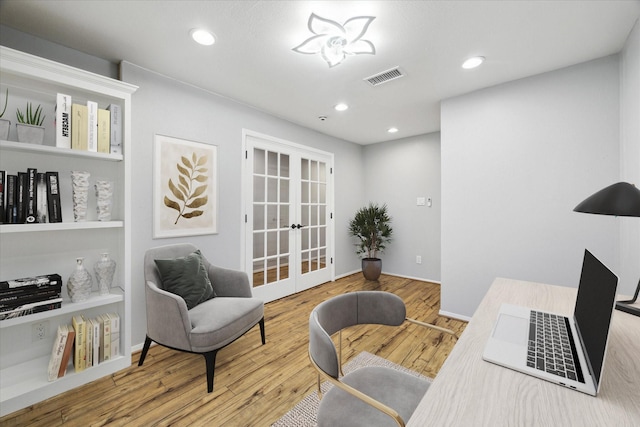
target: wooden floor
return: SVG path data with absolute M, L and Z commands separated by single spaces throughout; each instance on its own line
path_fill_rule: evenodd
M 0 419 L 1 426 L 166 426 L 270 426 L 305 396 L 314 390 L 316 376 L 308 359 L 308 318 L 311 311 L 318 303 L 334 295 L 357 290 L 383 290 L 395 293 L 405 300 L 409 317 L 450 328 L 461 333 L 467 323 L 438 316 L 440 289 L 436 284 L 383 275 L 378 282 L 365 281 L 359 273 L 265 305 L 265 315 L 267 343 L 262 347 L 258 326 L 218 353 L 213 393 L 206 393 L 205 365 L 203 356 L 173 351 L 157 346 L 151 348 L 142 368 L 137 366 L 138 354 L 133 354 L 131 367 Z M 401 327 L 373 326 L 356 326 L 343 332 L 343 354 L 345 363 L 361 351 L 367 351 L 434 378 L 455 343 L 455 339 L 405 322 Z

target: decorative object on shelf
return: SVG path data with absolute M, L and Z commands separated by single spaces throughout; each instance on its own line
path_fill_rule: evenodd
M 92 279 L 90 273 L 83 265 L 84 259 L 81 257 L 76 259 L 76 269 L 71 274 L 67 283 L 67 290 L 72 302 L 79 302 L 87 300 L 90 295 L 92 287 Z
M 607 187 L 595 193 L 584 200 L 573 209 L 577 212 L 606 215 L 633 217 L 640 217 L 640 190 L 632 184 L 625 182 L 618 182 Z M 617 301 L 615 309 L 626 312 L 636 316 L 640 316 L 640 309 L 634 306 L 640 292 L 640 281 L 639 279 L 633 298 L 629 300 Z
M 86 221 L 88 199 L 89 181 L 90 173 L 83 171 L 72 171 L 71 174 L 72 188 L 74 221 L 79 222 Z
M 8 103 L 8 87 L 6 90 L 5 99 L 5 103 L 2 111 L 0 114 L 0 140 L 8 140 L 11 122 L 9 120 L 3 119 L 2 118 L 4 114 L 6 111 Z
M 392 229 L 390 225 L 391 219 L 387 212 L 387 208 L 386 204 L 381 206 L 369 202 L 369 206 L 361 208 L 357 211 L 354 217 L 349 224 L 349 232 L 351 236 L 357 237 L 359 241 L 356 245 L 358 255 L 366 254 L 366 257 L 362 259 L 362 269 L 364 277 L 368 280 L 378 280 L 381 273 L 381 259 L 377 258 L 377 252 L 384 252 L 387 243 L 391 241 Z
M 154 156 L 154 238 L 176 237 L 217 233 L 217 146 L 159 135 L 155 135 Z
M 110 289 L 112 285 L 116 267 L 115 261 L 110 258 L 108 253 L 102 253 L 101 258 L 94 266 L 95 275 L 98 283 L 99 293 L 101 295 L 106 295 L 110 293 Z
M 45 117 L 42 113 L 42 109 L 41 105 L 38 105 L 34 112 L 33 108 L 33 104 L 28 102 L 24 113 L 19 109 L 16 110 L 17 123 L 16 126 L 18 142 L 37 144 L 41 145 L 44 141 L 44 129 L 42 126 Z
M 319 54 L 326 62 L 330 68 L 340 64 L 348 56 L 354 56 L 360 54 L 368 54 L 375 55 L 376 51 L 375 47 L 371 41 L 362 39 L 371 23 L 376 18 L 372 16 L 358 16 L 349 19 L 342 25 L 335 21 L 324 18 L 312 13 L 309 18 L 307 26 L 314 35 L 291 50 L 303 54 Z
M 97 213 L 99 221 L 111 221 L 111 212 L 113 196 L 113 184 L 109 181 L 101 180 L 97 180 L 94 187 L 96 191 L 97 205 Z

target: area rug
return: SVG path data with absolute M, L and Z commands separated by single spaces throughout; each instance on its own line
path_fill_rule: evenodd
M 272 425 L 272 427 L 317 427 L 317 422 L 316 418 L 317 410 L 320 402 L 316 391 L 308 395 L 286 414 Z M 345 374 L 362 367 L 372 366 L 381 367 L 389 367 L 432 382 L 432 380 L 420 374 L 389 361 L 385 359 L 366 352 L 362 352 L 342 367 Z M 326 393 L 334 386 L 326 381 L 321 384 L 322 393 Z

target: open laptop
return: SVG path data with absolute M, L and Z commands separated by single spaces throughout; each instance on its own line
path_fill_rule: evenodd
M 501 306 L 497 320 L 483 354 L 484 360 L 595 396 L 599 389 L 606 351 L 611 320 L 613 314 L 618 277 L 586 249 L 584 257 L 573 318 L 533 309 L 507 304 Z M 551 334 L 561 333 L 564 328 L 569 334 L 567 338 L 552 338 Z M 540 351 L 548 351 L 545 356 Z M 570 355 L 571 349 L 576 354 Z

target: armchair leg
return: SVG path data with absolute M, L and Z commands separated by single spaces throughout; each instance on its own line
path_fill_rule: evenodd
M 142 366 L 145 359 L 148 351 L 152 342 L 152 340 L 147 336 L 146 335 L 145 341 L 140 357 L 138 364 L 138 366 Z
M 265 325 L 264 316 L 259 322 L 261 334 L 262 343 L 264 346 L 266 342 L 265 331 Z
M 212 352 L 202 353 L 205 358 L 206 365 L 207 383 L 208 393 L 211 393 L 213 391 L 214 377 L 215 361 L 217 353 L 217 350 L 210 351 Z

